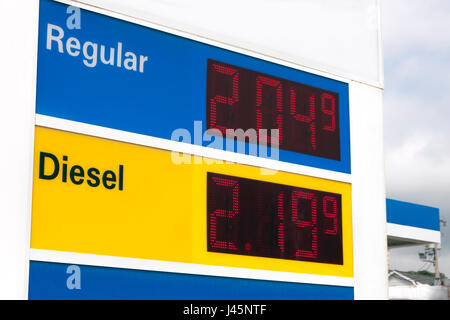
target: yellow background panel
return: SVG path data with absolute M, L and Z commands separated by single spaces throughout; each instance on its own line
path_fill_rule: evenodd
M 31 242 L 31 248 L 147 259 L 280 271 L 353 277 L 351 209 L 351 188 L 349 184 L 283 172 L 268 173 L 256 167 L 228 163 L 219 163 L 198 157 L 186 156 L 190 163 L 176 164 L 172 161 L 171 152 L 163 150 L 45 128 L 36 127 Z M 207 252 L 206 179 L 207 172 L 211 172 L 342 194 L 342 217 L 344 265 L 338 265 Z M 124 166 L 123 192 L 116 188 L 108 190 L 101 184 L 97 187 L 88 186 L 85 181 L 80 185 L 73 184 L 68 176 L 67 182 L 62 182 L 61 172 L 54 180 L 39 179 L 39 157 L 41 152 L 51 153 L 58 158 L 60 165 L 68 163 L 68 172 L 73 165 L 79 165 L 86 171 L 93 166 L 101 171 L 111 170 L 118 174 L 119 164 Z M 53 170 L 46 162 L 46 175 Z M 63 162 L 63 156 L 67 156 L 68 160 Z

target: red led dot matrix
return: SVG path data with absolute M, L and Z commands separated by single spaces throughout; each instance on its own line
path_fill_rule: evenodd
M 342 223 L 341 194 L 337 194 L 273 183 L 219 174 L 208 172 L 207 177 L 207 251 L 264 257 L 338 264 L 343 264 Z
M 276 147 L 285 150 L 335 160 L 341 161 L 339 119 L 339 94 L 278 77 L 216 61 L 208 59 L 207 68 L 207 106 L 206 111 L 207 129 L 219 129 L 224 137 L 227 129 L 241 129 L 245 131 L 249 129 L 256 129 L 259 142 L 273 147 L 276 142 L 270 139 L 270 130 L 275 129 L 279 130 L 279 141 Z M 261 128 L 267 130 L 267 134 L 260 133 Z

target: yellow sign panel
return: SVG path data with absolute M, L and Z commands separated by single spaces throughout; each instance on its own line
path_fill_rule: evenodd
M 270 174 L 256 167 L 215 161 L 193 156 L 184 157 L 183 163 L 174 160 L 170 151 L 163 150 L 40 127 L 36 127 L 31 248 L 61 251 L 211 265 L 349 277 L 353 276 L 351 209 L 351 184 L 283 172 L 274 172 Z M 334 264 L 261 257 L 208 251 L 207 186 L 207 173 L 212 173 L 333 193 L 341 195 L 342 215 L 342 264 Z

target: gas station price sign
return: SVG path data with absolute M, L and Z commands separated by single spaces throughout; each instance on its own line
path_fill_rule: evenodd
M 52 290 L 60 284 L 52 269 L 57 261 L 66 263 L 66 255 L 72 255 L 72 263 L 82 256 L 86 265 L 116 267 L 117 257 L 131 270 L 144 268 L 148 275 L 173 283 L 174 276 L 183 281 L 187 274 L 216 276 L 228 279 L 238 273 L 238 278 L 271 281 L 270 286 L 286 281 L 308 292 L 312 288 L 301 283 L 316 283 L 316 276 L 323 276 L 321 283 L 351 286 L 353 274 L 352 197 L 350 152 L 349 87 L 347 82 L 302 70 L 299 66 L 213 41 L 147 23 L 140 24 L 82 9 L 82 29 L 67 28 L 67 5 L 60 2 L 40 0 L 32 222 L 30 246 L 45 263 L 45 271 L 39 262 L 30 274 L 30 293 Z M 269 159 L 253 154 L 242 155 L 240 151 L 218 152 L 208 132 L 225 135 L 228 130 L 278 130 L 278 139 L 259 135 L 258 140 L 279 151 L 279 158 Z M 174 161 L 173 153 L 183 153 L 185 157 L 181 163 Z M 150 287 L 159 281 L 150 281 L 144 292 L 159 292 Z M 187 134 L 177 140 L 173 133 L 180 129 Z M 134 277 L 130 270 L 124 270 L 128 281 Z M 272 174 L 265 174 L 261 169 L 273 170 Z M 195 148 L 186 148 L 186 144 L 196 144 Z

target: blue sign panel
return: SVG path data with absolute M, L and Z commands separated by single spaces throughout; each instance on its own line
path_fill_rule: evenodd
M 406 202 L 390 199 L 386 199 L 387 222 L 390 223 L 432 230 L 436 231 L 440 231 L 440 222 L 439 209 L 432 207 Z
M 72 300 L 79 299 L 105 299 L 109 300 L 118 299 L 123 300 L 127 299 L 138 300 L 144 299 L 153 300 L 352 300 L 354 296 L 352 287 L 333 286 L 244 279 L 195 275 L 174 273 L 123 269 L 81 265 L 72 265 L 57 263 L 30 261 L 29 299 L 33 300 L 56 299 Z
M 81 10 L 79 23 L 76 27 L 68 23 L 67 5 L 47 0 L 40 0 L 37 94 L 37 114 L 54 117 L 166 139 L 173 139 L 176 129 L 186 129 L 193 133 L 194 123 L 200 123 L 203 133 L 210 129 L 216 129 L 215 133 L 208 132 L 205 138 L 182 139 L 178 141 L 216 148 L 227 139 L 219 133 L 225 133 L 227 129 L 255 130 L 259 141 L 263 141 L 270 146 L 268 154 L 275 154 L 274 148 L 279 149 L 277 160 L 350 174 L 349 108 L 348 84 L 312 74 L 239 53 L 85 10 Z M 278 135 L 274 137 L 268 132 L 264 139 L 260 129 L 278 130 Z M 250 146 L 247 140 L 245 150 L 251 150 Z

